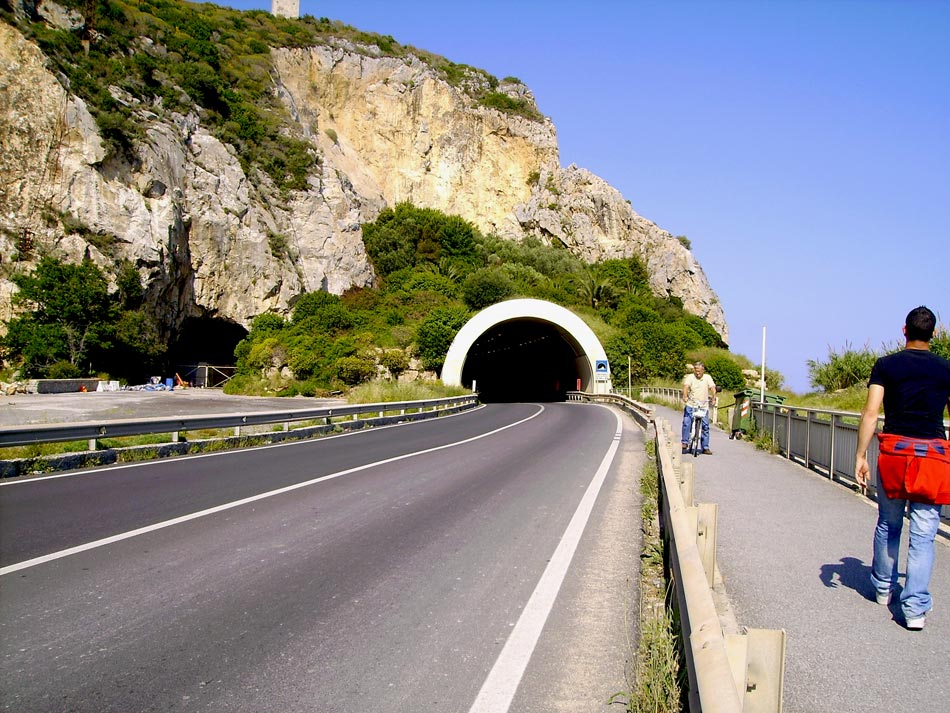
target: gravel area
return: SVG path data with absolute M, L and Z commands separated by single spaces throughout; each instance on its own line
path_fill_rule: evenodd
M 227 395 L 218 390 L 193 388 L 170 391 L 129 391 L 50 394 L 19 394 L 0 397 L 0 426 L 80 422 L 183 415 L 197 415 L 317 408 L 343 402 L 339 399 L 299 397 L 282 398 Z

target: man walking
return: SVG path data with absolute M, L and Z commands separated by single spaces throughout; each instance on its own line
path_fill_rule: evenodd
M 873 542 L 872 582 L 878 604 L 889 604 L 897 580 L 900 540 L 905 510 L 909 509 L 910 535 L 905 584 L 899 599 L 908 629 L 919 630 L 924 627 L 926 615 L 933 606 L 929 588 L 934 559 L 934 542 L 940 520 L 941 503 L 950 503 L 950 449 L 943 423 L 944 411 L 950 409 L 950 362 L 930 352 L 930 344 L 936 324 L 936 316 L 923 305 L 908 313 L 903 330 L 906 342 L 904 350 L 879 358 L 871 370 L 867 400 L 861 415 L 855 464 L 856 479 L 863 489 L 868 486 L 870 475 L 866 452 L 875 433 L 880 409 L 883 403 L 885 420 L 882 434 L 878 435 L 880 446 L 877 498 L 879 511 Z
M 693 410 L 704 405 L 711 407 L 715 406 L 716 396 L 716 386 L 711 376 L 705 373 L 704 362 L 698 361 L 693 364 L 693 373 L 685 376 L 683 382 L 682 399 L 685 404 L 682 427 L 682 452 L 686 453 L 688 448 L 693 417 Z M 708 409 L 702 421 L 701 440 L 701 447 L 704 454 L 709 455 L 713 454 L 709 448 L 709 412 Z

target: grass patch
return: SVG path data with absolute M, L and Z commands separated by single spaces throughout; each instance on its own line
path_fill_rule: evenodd
M 682 664 L 678 628 L 672 615 L 666 608 L 668 588 L 664 572 L 664 556 L 659 524 L 659 475 L 656 463 L 656 444 L 652 441 L 647 443 L 648 461 L 643 470 L 640 481 L 641 503 L 641 527 L 643 535 L 643 550 L 641 554 L 640 583 L 639 639 L 636 657 L 635 679 L 630 683 L 630 691 L 615 694 L 610 700 L 610 704 L 623 702 L 630 713 L 678 713 L 685 709 L 683 702 L 685 694 L 685 668 Z
M 439 382 L 430 381 L 398 382 L 374 381 L 353 388 L 346 395 L 347 402 L 353 404 L 396 402 L 432 399 L 466 395 L 472 393 L 468 388 L 447 386 Z

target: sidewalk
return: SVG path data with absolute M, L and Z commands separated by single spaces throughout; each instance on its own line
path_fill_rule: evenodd
M 717 564 L 739 625 L 752 628 L 785 629 L 787 634 L 784 698 L 785 713 L 895 711 L 933 711 L 950 709 L 950 680 L 944 672 L 950 653 L 950 548 L 938 535 L 931 588 L 935 605 L 922 632 L 906 631 L 898 603 L 885 607 L 875 604 L 869 578 L 877 507 L 872 501 L 783 458 L 760 451 L 749 442 L 729 440 L 727 433 L 713 428 L 710 447 L 714 455 L 695 458 L 695 501 L 719 503 Z M 681 412 L 657 405 L 657 418 L 668 420 L 679 433 Z M 907 528 L 905 524 L 899 587 L 903 581 Z

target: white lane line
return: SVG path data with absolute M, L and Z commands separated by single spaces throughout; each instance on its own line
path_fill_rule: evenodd
M 610 446 L 582 499 L 550 561 L 483 685 L 468 713 L 507 713 L 559 591 L 619 445 L 622 432 L 622 420 L 616 412 L 617 428 Z
M 320 436 L 313 438 L 305 438 L 258 446 L 238 447 L 226 450 L 184 455 L 155 460 L 111 465 L 97 468 L 89 468 L 73 472 L 26 478 L 0 482 L 0 487 L 30 484 L 52 479 L 76 477 L 82 476 L 87 477 L 102 473 L 111 473 L 117 470 L 178 463 L 193 459 L 234 456 L 250 450 L 261 450 L 305 445 L 354 436 L 387 429 L 432 422 L 429 418 L 360 429 L 338 434 Z M 438 417 L 440 420 L 473 413 L 486 407 L 483 403 L 472 409 Z
M 539 409 L 535 414 L 516 422 L 467 439 L 355 467 L 313 479 L 207 509 L 101 539 L 0 568 L 0 576 L 121 541 L 227 510 L 357 472 L 418 456 L 458 446 L 482 439 L 522 424 L 540 415 L 546 408 L 539 404 Z

